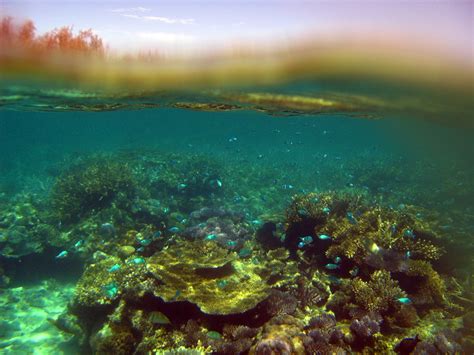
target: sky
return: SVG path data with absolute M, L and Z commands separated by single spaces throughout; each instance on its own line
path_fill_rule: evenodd
M 118 51 L 149 51 L 179 52 L 189 50 L 202 50 L 242 43 L 259 46 L 292 40 L 304 34 L 322 38 L 339 34 L 351 35 L 359 33 L 380 35 L 389 34 L 402 34 L 409 37 L 433 42 L 455 55 L 473 57 L 473 33 L 474 1 L 452 0 L 370 0 L 321 0 L 305 1 L 293 0 L 281 1 L 260 0 L 248 1 L 226 0 L 212 1 L 194 0 L 154 1 L 28 0 L 15 1 L 2 0 L 0 4 L 1 13 L 11 15 L 17 18 L 29 18 L 35 22 L 38 34 L 60 26 L 71 25 L 75 30 L 92 28 L 103 39 L 110 49 Z

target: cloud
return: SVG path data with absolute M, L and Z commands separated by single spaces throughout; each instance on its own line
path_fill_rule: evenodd
M 136 19 L 144 21 L 155 21 L 170 24 L 175 24 L 190 25 L 195 23 L 195 20 L 190 18 L 188 19 L 171 18 L 158 16 L 144 16 L 142 15 L 130 14 L 125 13 L 120 15 L 129 18 Z
M 139 39 L 155 42 L 167 43 L 182 42 L 191 42 L 195 40 L 194 36 L 181 33 L 159 32 L 138 32 L 137 35 Z
M 141 12 L 139 13 L 149 12 L 151 9 L 143 7 L 132 7 L 130 8 L 119 8 L 110 10 L 111 12 L 120 13 L 130 13 L 130 12 L 134 13 Z

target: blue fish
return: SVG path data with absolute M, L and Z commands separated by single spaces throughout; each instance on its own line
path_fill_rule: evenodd
M 306 246 L 306 244 L 302 242 L 299 242 L 298 244 L 298 248 L 302 248 Z
M 259 226 L 263 224 L 263 222 L 261 220 L 257 219 L 253 220 L 252 219 L 251 223 L 256 226 Z
M 214 234 L 208 234 L 205 238 L 205 240 L 213 240 L 217 238 L 218 237 Z
M 354 225 L 357 224 L 357 221 L 352 212 L 347 212 L 346 215 L 347 218 L 350 223 Z
M 82 246 L 84 242 L 83 240 L 80 240 L 73 245 L 75 246 L 73 247 L 78 248 Z
M 331 237 L 325 234 L 322 234 L 318 236 L 318 239 L 323 240 L 330 240 L 331 238 Z
M 178 231 L 181 230 L 177 227 L 176 226 L 169 228 L 168 231 L 174 233 L 180 232 Z
M 110 223 L 103 223 L 100 227 L 100 232 L 104 235 L 110 237 L 115 236 L 115 227 Z
M 412 230 L 411 229 L 407 229 L 404 233 L 404 236 L 411 238 L 415 238 L 415 236 Z
M 66 250 L 62 251 L 54 258 L 59 259 L 63 259 L 67 257 L 68 255 L 68 251 L 64 251 Z
M 227 242 L 227 245 L 232 248 L 236 246 L 238 244 L 236 243 L 238 242 L 234 241 L 231 240 Z
M 111 283 L 106 285 L 102 287 L 103 289 L 104 294 L 109 298 L 115 298 L 117 295 L 119 291 L 118 287 L 115 282 L 113 282 Z
M 153 234 L 153 238 L 158 238 L 162 235 L 161 231 L 157 231 Z
M 359 269 L 356 265 L 354 268 L 349 271 L 349 274 L 354 277 L 356 277 L 358 275 Z
M 338 285 L 342 283 L 342 281 L 338 278 L 332 275 L 331 274 L 328 278 L 328 279 L 330 282 L 335 284 Z
M 313 240 L 312 236 L 306 236 L 304 237 L 300 237 L 301 242 L 302 242 L 306 245 L 307 245 L 313 242 Z
M 251 255 L 252 254 L 252 250 L 247 248 L 244 248 L 240 250 L 238 254 L 240 258 L 245 258 Z
M 340 266 L 336 264 L 330 263 L 329 263 L 325 265 L 325 268 L 329 270 L 335 270 L 339 268 Z
M 216 283 L 217 287 L 221 289 L 225 288 L 228 284 L 228 281 L 226 280 L 217 280 Z
M 303 208 L 298 210 L 298 215 L 304 217 L 306 217 L 310 215 L 308 211 L 305 209 Z
M 118 264 L 114 264 L 113 266 L 108 269 L 108 272 L 113 272 L 117 271 L 122 267 Z
M 329 214 L 331 210 L 329 209 L 331 208 L 325 207 L 322 209 L 323 213 L 328 214 Z
M 148 246 L 152 241 L 149 239 L 143 239 L 138 242 L 143 246 Z
M 134 264 L 143 264 L 145 263 L 145 259 L 141 258 L 142 257 L 138 257 L 133 259 L 129 262 L 131 263 Z
M 337 255 L 334 259 L 334 261 L 337 265 L 338 264 L 341 262 L 341 258 L 338 256 Z
M 410 298 L 406 297 L 403 297 L 399 298 L 396 300 L 402 304 L 411 304 L 412 302 Z

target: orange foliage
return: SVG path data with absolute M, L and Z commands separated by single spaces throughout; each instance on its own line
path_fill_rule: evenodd
M 104 55 L 105 51 L 102 39 L 93 33 L 91 29 L 87 30 L 83 30 L 74 35 L 72 27 L 65 26 L 51 31 L 39 36 L 34 33 L 36 29 L 34 24 L 30 19 L 20 24 L 15 24 L 11 17 L 3 17 L 0 23 L 0 52 L 17 51 L 28 51 L 35 55 L 48 54 L 52 52 L 82 54 Z

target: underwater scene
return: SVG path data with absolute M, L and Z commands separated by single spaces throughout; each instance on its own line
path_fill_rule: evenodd
M 87 6 L 121 20 L 185 27 L 199 33 L 201 1 L 188 3 L 197 19 L 162 17 L 157 6 L 138 7 L 112 2 L 65 5 L 63 18 L 48 7 L 56 2 L 4 2 L 0 28 L 0 354 L 435 354 L 474 354 L 474 120 L 472 36 L 470 53 L 456 53 L 454 39 L 447 54 L 416 42 L 374 38 L 312 40 L 309 36 L 282 44 L 207 51 L 181 52 L 181 48 L 196 45 L 188 33 L 135 37 L 159 40 L 168 51 L 113 52 L 114 37 L 105 29 L 94 31 L 95 14 L 80 12 Z M 255 1 L 273 22 L 297 4 L 301 9 L 291 14 L 300 22 L 307 11 L 330 5 Z M 441 13 L 472 28 L 472 3 L 454 2 L 425 13 L 427 23 Z M 216 5 L 216 14 L 229 16 L 236 4 Z M 84 27 L 58 27 L 81 20 L 87 17 Z M 336 1 L 329 13 L 346 4 L 350 16 L 351 4 Z M 241 25 L 255 32 L 251 16 Z M 410 12 L 413 5 L 389 2 Z M 241 12 L 251 14 L 253 5 L 249 1 Z M 167 14 L 179 6 L 164 2 Z M 389 11 L 375 4 L 371 14 Z

